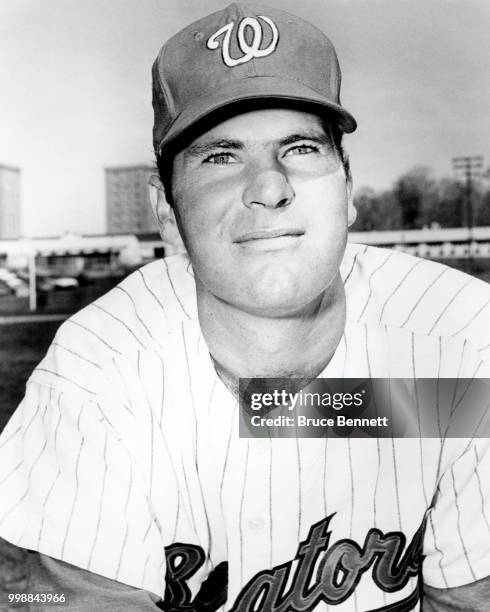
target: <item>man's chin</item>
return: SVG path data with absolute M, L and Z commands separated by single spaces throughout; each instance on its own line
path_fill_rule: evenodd
M 308 272 L 289 274 L 283 270 L 282 274 L 272 275 L 263 275 L 258 279 L 250 279 L 250 283 L 243 283 L 241 291 L 236 296 L 240 309 L 267 318 L 291 318 L 296 317 L 306 319 L 316 315 L 323 305 L 330 304 L 338 298 L 338 282 L 342 285 L 338 271 L 327 269 L 320 275 L 313 275 L 308 279 Z
M 327 279 L 333 281 L 338 274 L 336 270 L 325 268 L 322 273 L 312 274 L 313 264 L 307 267 L 299 265 L 298 261 L 288 261 L 279 266 L 262 264 L 247 269 L 237 267 L 235 275 L 231 278 L 229 274 L 223 274 L 220 279 L 226 278 L 227 282 L 216 283 L 216 278 L 203 282 L 196 273 L 196 284 L 201 292 L 208 293 L 229 306 L 256 316 L 267 318 L 282 318 L 299 317 L 306 318 L 315 310 L 315 306 L 320 303 L 325 292 L 331 283 Z
M 242 310 L 251 314 L 265 318 L 277 319 L 280 318 L 305 318 L 312 309 L 312 305 L 321 301 L 322 292 L 318 292 L 299 293 L 290 289 L 282 292 L 267 292 L 258 294 L 253 291 L 244 292 L 236 305 Z

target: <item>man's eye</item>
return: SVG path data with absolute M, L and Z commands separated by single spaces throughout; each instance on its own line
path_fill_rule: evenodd
M 219 153 L 214 153 L 208 156 L 204 159 L 204 163 L 208 163 L 220 165 L 225 165 L 233 162 L 234 160 L 232 154 L 227 152 L 217 152 Z
M 286 155 L 302 155 L 310 153 L 318 152 L 320 150 L 317 146 L 310 144 L 301 144 L 293 147 L 287 151 Z

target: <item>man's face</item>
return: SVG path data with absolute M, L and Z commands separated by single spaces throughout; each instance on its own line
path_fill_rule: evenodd
M 173 191 L 179 227 L 193 265 L 198 289 L 243 310 L 263 316 L 278 317 L 301 312 L 316 301 L 337 277 L 346 242 L 348 190 L 344 169 L 332 141 L 316 115 L 295 110 L 267 109 L 239 114 L 202 134 L 176 156 L 174 162 Z

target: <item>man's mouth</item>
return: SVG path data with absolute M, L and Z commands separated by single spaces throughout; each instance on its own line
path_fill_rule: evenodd
M 298 238 L 304 234 L 304 230 L 293 228 L 264 228 L 247 232 L 238 236 L 233 242 L 241 246 L 259 250 L 275 250 L 291 246 L 297 242 Z

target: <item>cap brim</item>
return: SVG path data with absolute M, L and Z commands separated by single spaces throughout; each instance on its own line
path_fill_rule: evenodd
M 328 112 L 329 117 L 334 120 L 343 132 L 350 133 L 356 129 L 357 124 L 353 116 L 341 106 L 312 89 L 298 82 L 279 77 L 257 76 L 230 83 L 227 87 L 222 87 L 215 93 L 197 98 L 195 103 L 189 106 L 177 117 L 167 133 L 160 143 L 158 148 L 159 152 L 173 143 L 181 137 L 188 134 L 193 126 L 198 130 L 198 125 L 208 118 L 212 118 L 218 111 L 228 108 L 236 104 L 254 100 L 275 101 L 287 101 L 291 103 L 305 103 L 314 107 L 317 106 Z

